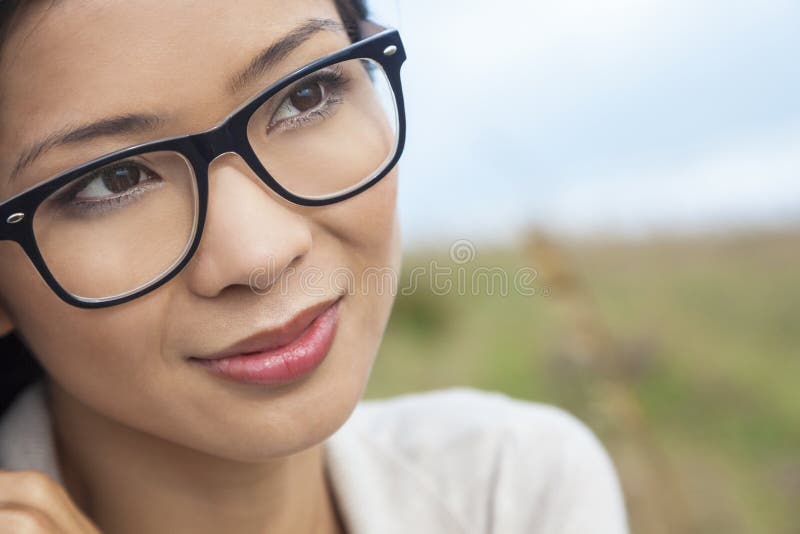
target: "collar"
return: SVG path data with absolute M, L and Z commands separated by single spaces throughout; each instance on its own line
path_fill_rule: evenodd
M 342 515 L 349 534 L 396 534 L 411 532 L 418 534 L 466 534 L 468 530 L 446 504 L 430 476 L 393 450 L 371 438 L 366 427 L 360 428 L 358 424 L 358 407 L 355 414 L 333 435 L 323 443 L 327 471 L 338 507 Z M 6 469 L 42 471 L 60 483 L 62 482 L 56 458 L 50 417 L 44 384 L 40 382 L 27 388 L 16 400 L 0 421 L 0 468 Z

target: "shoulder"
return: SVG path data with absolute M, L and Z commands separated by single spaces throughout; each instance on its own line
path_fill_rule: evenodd
M 510 532 L 552 532 L 565 533 L 599 531 L 610 533 L 627 532 L 623 500 L 613 465 L 606 451 L 588 427 L 570 414 L 556 407 L 515 399 L 500 393 L 463 388 L 455 388 L 361 402 L 353 417 L 353 424 L 380 446 L 399 456 L 429 477 L 436 486 L 466 518 L 470 524 L 485 523 L 488 531 Z
M 18 395 L 0 419 L 0 469 L 27 470 L 43 471 L 56 481 L 61 481 L 54 445 L 50 415 L 47 403 L 47 395 L 44 383 L 40 381 L 30 385 Z
M 401 395 L 385 399 L 362 401 L 353 416 L 360 426 L 368 426 L 375 436 L 389 435 L 399 432 L 402 439 L 402 445 L 407 447 L 444 445 L 453 440 L 461 440 L 467 437 L 495 436 L 499 433 L 508 438 L 517 438 L 527 434 L 551 439 L 578 434 L 585 438 L 593 436 L 585 425 L 569 413 L 557 407 L 513 398 L 502 393 L 468 388 L 452 388 L 447 389 Z M 415 432 L 407 432 L 412 426 Z

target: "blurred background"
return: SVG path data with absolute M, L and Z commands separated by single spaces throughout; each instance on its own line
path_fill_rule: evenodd
M 584 420 L 602 438 L 621 474 L 633 533 L 800 533 L 800 150 L 800 2 L 793 0 L 464 0 L 458 2 L 398 0 L 400 26 L 410 59 L 403 71 L 410 129 L 401 174 L 401 208 L 406 264 L 395 309 L 367 394 L 373 398 L 449 386 L 473 386 L 562 407 Z

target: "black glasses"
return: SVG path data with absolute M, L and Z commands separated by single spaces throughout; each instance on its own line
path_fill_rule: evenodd
M 0 239 L 19 243 L 50 288 L 67 303 L 86 308 L 105 307 L 129 301 L 151 291 L 170 280 L 189 262 L 201 239 L 208 201 L 208 167 L 215 158 L 230 151 L 239 154 L 266 186 L 290 202 L 306 206 L 320 206 L 342 201 L 368 189 L 389 173 L 401 156 L 405 137 L 405 119 L 400 70 L 406 56 L 398 31 L 364 23 L 368 37 L 299 69 L 266 88 L 212 129 L 196 134 L 150 142 L 120 150 L 85 163 L 0 203 Z

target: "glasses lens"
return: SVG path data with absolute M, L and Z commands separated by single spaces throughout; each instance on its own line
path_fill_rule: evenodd
M 104 300 L 129 294 L 159 279 L 184 257 L 196 230 L 197 194 L 192 165 L 181 155 L 174 152 L 163 151 L 142 154 L 100 169 L 72 181 L 55 192 L 36 210 L 33 222 L 35 239 L 46 264 L 59 285 L 76 297 L 89 300 Z
M 394 92 L 381 66 L 372 60 L 358 59 L 338 63 L 313 72 L 272 97 L 255 112 L 248 125 L 249 142 L 267 172 L 288 191 L 301 197 L 321 199 L 336 196 L 357 188 L 384 170 L 393 157 L 398 146 L 398 123 Z

